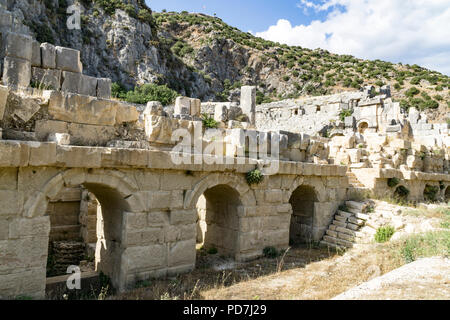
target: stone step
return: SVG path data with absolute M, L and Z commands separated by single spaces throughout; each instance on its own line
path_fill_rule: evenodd
M 329 230 L 327 230 L 326 233 L 326 235 L 336 238 L 337 236 L 337 231 Z
M 334 220 L 332 224 L 336 226 L 337 227 L 342 227 L 346 228 L 347 224 L 344 222 L 339 221 L 335 220 Z
M 359 212 L 362 212 L 367 206 L 367 204 L 363 202 L 350 201 L 346 201 L 346 203 L 345 203 L 348 209 L 349 208 L 359 210 Z
M 370 217 L 368 214 L 360 213 L 356 213 L 355 212 L 354 217 L 361 220 L 367 221 Z
M 320 243 L 320 245 L 338 250 L 343 250 L 344 248 L 338 245 L 322 240 Z
M 355 238 L 357 238 L 355 236 L 344 233 L 338 232 L 338 240 L 343 240 L 353 243 L 355 242 Z
M 351 236 L 355 236 L 355 231 L 350 230 L 350 229 L 339 227 L 337 229 L 336 227 L 336 232 L 341 233 L 343 233 Z
M 354 217 L 354 214 L 352 213 L 340 210 L 338 210 L 337 215 L 342 217 L 347 218 Z
M 354 244 L 352 242 L 342 239 L 340 239 L 328 236 L 324 236 L 324 241 L 325 241 L 329 243 L 340 245 L 348 248 L 352 248 Z
M 355 225 L 359 227 L 363 226 L 365 224 L 365 220 L 356 218 L 356 217 L 353 216 L 348 218 L 348 223 Z

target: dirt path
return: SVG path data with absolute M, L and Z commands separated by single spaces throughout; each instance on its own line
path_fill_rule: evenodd
M 324 260 L 309 263 L 304 268 L 297 268 L 233 285 L 229 287 L 209 290 L 202 293 L 202 297 L 206 299 L 277 299 L 289 300 L 306 299 L 330 299 L 343 292 L 390 271 L 395 269 L 396 265 L 393 258 L 389 258 L 384 249 L 373 245 L 364 245 L 346 252 L 344 256 L 334 256 Z
M 417 299 L 421 300 L 428 299 L 437 299 L 450 300 L 450 259 L 438 257 L 432 258 L 424 258 L 401 267 L 382 276 L 376 278 L 357 287 L 351 289 L 342 294 L 338 295 L 334 300 L 378 300 L 393 299 L 412 300 Z

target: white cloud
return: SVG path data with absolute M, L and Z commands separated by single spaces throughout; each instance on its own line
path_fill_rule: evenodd
M 421 65 L 428 68 L 450 75 L 450 0 L 326 0 L 318 1 L 300 0 L 299 7 L 308 12 L 313 11 L 317 12 L 330 10 L 325 21 L 313 21 L 308 25 L 293 26 L 288 20 L 280 19 L 277 24 L 269 27 L 267 31 L 256 33 L 257 36 L 270 40 L 291 45 L 298 45 L 312 49 L 319 48 L 325 49 L 335 53 L 348 54 L 367 59 L 377 59 Z

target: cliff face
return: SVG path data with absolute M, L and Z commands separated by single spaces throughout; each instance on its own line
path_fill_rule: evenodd
M 176 13 L 153 13 L 142 0 L 8 0 L 8 8 L 22 18 L 39 41 L 75 48 L 81 51 L 86 74 L 98 77 L 108 77 L 130 89 L 137 84 L 152 82 L 167 84 L 181 94 L 206 100 L 237 100 L 241 85 L 258 85 L 258 103 L 274 100 L 355 90 L 369 84 L 381 86 L 390 83 L 394 99 L 401 100 L 405 108 L 412 106 L 428 110 L 431 118 L 445 118 L 450 101 L 448 90 L 450 83 L 449 77 L 420 67 L 357 59 L 350 56 L 339 56 L 320 49 L 312 50 L 275 43 L 252 36 L 228 25 L 218 18 L 200 14 Z M 66 26 L 68 15 L 65 10 L 75 2 L 82 5 L 81 30 L 68 30 Z M 407 91 L 413 86 L 418 87 L 420 94 Z

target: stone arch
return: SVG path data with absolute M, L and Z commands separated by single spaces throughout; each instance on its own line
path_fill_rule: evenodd
M 316 203 L 319 201 L 316 189 L 314 186 L 304 184 L 297 186 L 291 194 L 289 201 L 292 208 L 292 213 L 290 225 L 289 240 L 291 245 L 306 243 L 310 242 L 313 238 L 313 229 L 315 210 Z
M 424 200 L 434 202 L 438 200 L 440 190 L 439 185 L 430 184 L 426 184 L 423 190 L 423 196 Z
M 395 198 L 406 201 L 409 197 L 410 191 L 406 186 L 402 185 L 398 185 L 395 189 L 393 194 Z
M 246 182 L 244 176 L 240 177 L 234 174 L 214 173 L 202 178 L 199 182 L 196 183 L 192 190 L 187 191 L 184 200 L 184 209 L 195 209 L 197 202 L 200 197 L 206 190 L 214 187 L 218 185 L 226 185 L 234 189 L 238 192 L 240 198 L 243 206 L 252 206 L 256 205 L 256 201 L 255 197 L 253 193 Z
M 242 206 L 239 194 L 236 190 L 227 185 L 220 184 L 206 190 L 200 197 L 197 204 L 198 215 L 197 228 L 197 243 L 202 245 L 206 249 L 215 249 L 220 255 L 235 257 L 239 254 L 239 216 L 238 212 Z
M 245 207 L 256 206 L 256 200 L 253 192 L 249 187 L 244 178 L 234 174 L 212 173 L 198 181 L 193 188 L 186 193 L 184 203 L 184 209 L 191 209 L 198 214 L 197 234 L 199 235 L 197 242 L 204 241 L 205 246 L 214 247 L 226 255 L 232 256 L 238 260 L 239 252 L 240 235 L 239 230 L 240 220 L 244 212 Z M 208 223 L 206 216 L 210 209 L 209 216 L 215 217 L 213 211 L 220 211 L 219 206 L 216 202 L 222 202 L 222 206 L 227 208 L 228 212 L 225 214 L 228 218 L 216 223 L 216 231 L 207 236 L 201 229 L 202 219 L 204 218 L 203 228 Z M 224 241 L 214 239 L 214 235 L 224 240 Z M 203 217 L 202 216 L 201 209 L 205 210 Z M 204 208 L 198 207 L 203 204 Z
M 100 271 L 109 276 L 114 287 L 120 290 L 124 289 L 126 285 L 126 272 L 122 258 L 126 245 L 126 239 L 123 239 L 125 224 L 124 214 L 128 212 L 139 212 L 143 209 L 142 202 L 136 196 L 137 186 L 120 171 L 97 169 L 69 169 L 58 174 L 48 181 L 42 188 L 37 197 L 30 198 L 26 203 L 25 216 L 29 218 L 40 217 L 45 214 L 47 206 L 49 200 L 56 195 L 65 187 L 70 187 L 82 185 L 88 190 L 93 193 L 100 203 L 102 211 L 99 217 L 100 225 L 102 226 L 101 230 L 97 235 L 97 239 L 95 259 L 96 270 Z
M 77 186 L 84 184 L 88 184 L 108 187 L 115 190 L 124 200 L 129 206 L 130 212 L 139 212 L 143 210 L 144 206 L 143 200 L 138 198 L 135 194 L 139 187 L 134 182 L 127 178 L 125 174 L 115 170 L 74 169 L 70 169 L 59 173 L 42 186 L 41 190 L 28 199 L 24 206 L 24 215 L 28 218 L 43 216 L 45 213 L 48 200 L 57 195 L 64 187 Z
M 369 127 L 369 122 L 366 120 L 362 120 L 358 123 L 357 127 L 358 133 L 359 133 L 363 134 Z

